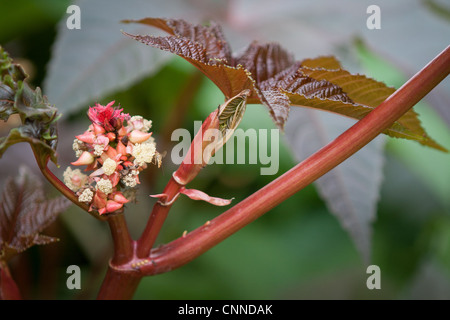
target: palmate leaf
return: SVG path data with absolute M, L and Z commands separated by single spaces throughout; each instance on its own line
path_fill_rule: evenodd
M 27 249 L 36 244 L 40 245 L 50 243 L 58 239 L 40 234 L 45 228 L 55 220 L 59 213 L 67 209 L 71 202 L 62 196 L 54 199 L 49 200 L 45 199 L 42 183 L 24 167 L 21 166 L 18 177 L 14 179 L 10 177 L 5 183 L 5 187 L 1 195 L 0 212 L 0 260 L 7 260 L 12 256 Z
M 57 161 L 56 149 L 57 139 L 57 131 L 56 122 L 59 117 L 57 109 L 49 104 L 46 97 L 42 95 L 40 88 L 32 89 L 25 81 L 26 75 L 20 65 L 14 64 L 2 47 L 0 47 L 0 119 L 6 121 L 13 114 L 19 114 L 23 125 L 16 128 L 12 129 L 6 137 L 0 137 L 0 159 L 8 147 L 16 143 L 23 142 L 29 142 L 41 162 L 44 166 L 47 162 L 47 158 L 50 158 L 56 165 Z
M 196 67 L 214 82 L 220 90 L 224 93 L 225 97 L 230 98 L 238 94 L 245 89 L 254 89 L 254 81 L 252 80 L 248 71 L 241 67 L 234 67 L 224 64 L 222 60 L 209 58 L 204 47 L 185 38 L 173 37 L 159 37 L 132 35 L 124 32 L 124 34 L 131 37 L 136 40 L 148 45 L 179 55 Z M 254 99 L 258 99 L 256 96 Z
M 326 80 L 337 85 L 342 88 L 345 93 L 350 97 L 357 109 L 361 106 L 368 107 L 369 112 L 375 108 L 382 102 L 395 92 L 395 88 L 388 87 L 383 83 L 374 80 L 362 75 L 354 75 L 345 70 L 339 69 L 329 70 L 322 68 L 312 68 L 306 67 L 302 64 L 302 72 L 312 78 L 318 80 Z M 390 127 L 384 132 L 392 137 L 403 138 L 417 141 L 422 144 L 444 151 L 446 150 L 429 137 L 421 126 L 417 113 L 413 110 L 409 110 Z M 357 111 L 353 116 L 349 111 L 348 116 L 358 119 L 361 119 L 365 114 L 359 115 Z
M 316 69 L 317 68 L 321 68 L 329 70 L 335 70 L 340 69 L 342 68 L 340 63 L 335 57 L 331 56 L 321 56 L 316 58 L 304 59 L 301 63 L 302 66 L 308 68 Z
M 377 204 L 379 197 L 379 190 L 383 179 L 384 147 L 385 136 L 379 136 L 341 164 L 318 179 L 314 183 L 317 190 L 329 210 L 338 220 L 342 226 L 349 234 L 364 261 L 369 263 L 371 255 L 371 244 L 372 224 L 376 216 Z M 304 160 L 326 144 L 332 141 L 356 121 L 352 119 L 310 108 L 295 108 L 291 112 L 286 128 L 285 138 L 296 160 L 300 162 Z
M 213 23 L 209 26 L 193 25 L 183 20 L 178 20 L 172 19 L 170 20 L 158 18 L 145 18 L 140 20 L 123 20 L 124 23 L 139 23 L 153 26 L 161 29 L 174 36 L 187 39 L 191 42 L 199 45 L 203 48 L 208 60 L 213 59 L 221 60 L 228 64 L 232 62 L 231 48 L 229 46 L 223 35 L 222 31 L 219 25 Z
M 228 99 L 246 89 L 252 91 L 247 103 L 262 103 L 268 107 L 271 116 L 278 128 L 283 129 L 288 117 L 290 105 L 315 108 L 337 113 L 360 120 L 396 90 L 381 83 L 360 75 L 353 75 L 342 69 L 339 62 L 333 57 L 322 57 L 300 61 L 296 61 L 292 55 L 275 43 L 261 44 L 254 42 L 239 56 L 233 57 L 229 46 L 223 36 L 220 26 L 213 24 L 209 26 L 193 25 L 183 20 L 152 18 L 146 18 L 139 20 L 127 20 L 123 22 L 145 24 L 167 31 L 170 35 L 166 37 L 158 37 L 124 34 L 147 45 L 174 53 L 182 57 L 199 69 L 217 85 Z M 422 144 L 443 151 L 447 150 L 428 137 L 421 125 L 415 112 L 409 111 L 384 132 L 393 137 L 415 140 Z

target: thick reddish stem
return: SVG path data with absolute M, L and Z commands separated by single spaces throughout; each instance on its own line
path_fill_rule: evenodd
M 137 243 L 137 257 L 142 258 L 148 257 L 150 251 L 153 246 L 165 220 L 172 205 L 172 203 L 178 195 L 182 185 L 178 184 L 173 177 L 172 177 L 166 186 L 163 192 L 166 196 L 163 200 L 157 202 L 154 206 L 144 231 Z
M 192 142 L 187 155 L 177 170 L 172 176 L 161 195 L 160 200 L 154 206 L 146 226 L 137 244 L 137 254 L 138 258 L 143 258 L 148 257 L 165 220 L 172 205 L 179 193 L 181 188 L 195 178 L 202 168 L 207 164 L 203 162 L 203 152 L 205 147 L 208 143 L 204 143 L 204 135 L 207 130 L 211 128 L 218 128 L 219 124 L 217 109 L 209 115 L 202 125 L 201 130 L 197 133 Z
M 10 273 L 7 263 L 1 260 L 0 261 L 0 300 L 21 300 L 22 298 L 19 290 L 15 282 Z
M 114 269 L 111 265 L 109 267 L 103 282 L 97 297 L 97 299 L 102 300 L 128 300 L 132 299 L 142 277 L 142 276 L 135 272 L 126 272 L 119 270 Z
M 126 223 L 125 217 L 121 214 L 112 215 L 108 217 L 108 221 L 114 245 L 114 255 L 112 259 L 111 264 L 118 265 L 126 263 L 132 260 L 134 255 L 134 251 L 135 243 L 130 236 L 128 227 Z
M 418 102 L 450 73 L 450 47 L 447 48 L 385 101 L 368 115 L 326 146 L 295 167 L 208 223 L 181 238 L 177 239 L 166 245 L 154 250 L 151 255 L 152 263 L 142 267 L 141 272 L 148 275 L 162 273 L 179 267 L 194 259 L 276 206 L 335 167 L 360 149 L 382 132 Z
M 86 204 L 78 201 L 78 198 L 75 193 L 71 190 L 57 177 L 51 172 L 47 166 L 50 157 L 47 158 L 47 162 L 44 164 L 40 162 L 38 154 L 36 150 L 32 147 L 33 152 L 40 170 L 45 178 L 60 192 L 68 199 L 82 209 L 87 212 L 95 218 L 99 220 L 105 220 L 106 218 L 99 215 L 95 212 L 89 211 L 89 206 Z

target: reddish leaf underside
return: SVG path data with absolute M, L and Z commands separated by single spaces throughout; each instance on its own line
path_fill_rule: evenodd
M 248 71 L 241 67 L 234 67 L 224 64 L 222 60 L 209 58 L 204 47 L 198 43 L 194 43 L 185 38 L 175 37 L 158 37 L 133 35 L 123 32 L 134 39 L 143 43 L 178 55 L 186 60 L 196 67 L 216 84 L 228 99 L 238 94 L 245 89 L 254 89 L 254 81 L 252 80 Z
M 12 256 L 36 244 L 40 245 L 58 241 L 55 238 L 39 234 L 55 220 L 58 214 L 68 208 L 70 203 L 67 199 L 63 197 L 47 200 L 44 195 L 43 187 L 40 181 L 24 167 L 21 167 L 18 177 L 14 179 L 10 177 L 5 183 L 5 187 L 1 195 L 0 212 L 0 260 L 7 260 Z
M 213 24 L 209 26 L 193 25 L 183 20 L 175 19 L 146 18 L 139 20 L 125 20 L 126 23 L 139 23 L 149 25 L 165 31 L 171 36 L 158 37 L 124 34 L 147 45 L 174 53 L 182 57 L 195 66 L 216 84 L 228 99 L 249 88 L 252 92 L 247 103 L 262 103 L 268 107 L 271 116 L 278 128 L 283 129 L 288 117 L 291 105 L 315 108 L 336 113 L 360 120 L 393 93 L 395 89 L 361 75 L 354 75 L 342 69 L 338 60 L 330 55 L 296 62 L 294 57 L 276 43 L 260 44 L 253 41 L 246 50 L 238 56 L 234 57 L 219 25 Z M 390 136 L 418 141 L 422 144 L 443 151 L 447 150 L 429 138 L 422 127 L 416 113 L 411 110 L 384 132 Z

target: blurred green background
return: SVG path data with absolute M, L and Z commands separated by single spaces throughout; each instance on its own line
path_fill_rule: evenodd
M 188 265 L 168 273 L 144 279 L 136 292 L 135 299 L 450 299 L 450 180 L 450 156 L 427 149 L 415 143 L 388 139 L 383 180 L 376 220 L 373 225 L 372 263 L 381 267 L 381 290 L 368 290 L 366 286 L 366 267 L 349 236 L 318 195 L 314 186 L 309 186 L 262 217 Z M 31 299 L 70 299 L 95 297 L 111 253 L 108 227 L 73 206 L 45 232 L 61 239 L 59 243 L 30 249 L 11 262 L 12 271 L 25 297 Z M 196 69 L 174 55 L 157 73 L 143 79 L 129 88 L 109 94 L 98 101 L 102 104 L 116 99 L 131 114 L 140 114 L 153 120 L 153 131 L 159 145 L 170 153 L 170 142 L 166 133 L 173 110 L 186 115 L 176 124 L 193 132 L 193 121 L 202 119 L 223 101 L 223 95 L 209 80 L 199 75 Z M 25 68 L 33 85 L 41 86 L 45 77 L 58 22 L 67 16 L 65 11 L 70 0 L 8 1 L 0 0 L 0 42 Z M 280 150 L 280 171 L 275 177 L 259 175 L 260 165 L 213 165 L 206 168 L 191 186 L 223 198 L 235 197 L 235 204 L 296 164 L 288 147 L 284 143 Z M 181 197 L 172 209 L 158 242 L 165 243 L 217 216 L 223 209 Z M 161 191 L 175 167 L 166 162 L 161 169 L 151 168 L 144 179 L 138 203 L 130 205 L 126 214 L 133 236 L 138 236 L 154 202 L 147 195 Z M 359 41 L 354 41 L 352 49 L 358 62 L 367 75 L 397 87 L 407 79 L 400 69 L 388 62 Z M 428 104 L 422 103 L 416 108 L 427 131 L 439 142 L 449 147 L 450 133 L 447 125 Z M 66 148 L 75 134 L 85 130 L 87 123 L 85 109 L 68 116 L 60 127 L 60 148 Z M 17 170 L 19 161 L 34 165 L 27 159 L 29 147 L 23 144 L 12 147 L 0 161 L 2 180 Z M 274 128 L 264 106 L 250 105 L 245 115 L 241 128 Z M 70 291 L 65 287 L 66 267 L 74 263 L 82 267 L 82 292 Z M 60 160 L 61 171 L 74 159 L 74 155 L 62 153 Z M 435 8 L 435 19 L 446 19 L 442 9 Z M 48 184 L 49 195 L 57 195 Z M 187 102 L 186 110 L 182 105 Z

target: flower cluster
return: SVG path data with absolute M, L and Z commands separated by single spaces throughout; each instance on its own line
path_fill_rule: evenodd
M 122 109 L 113 106 L 114 100 L 105 106 L 98 104 L 94 107 L 89 107 L 88 116 L 92 123 L 84 133 L 77 136 L 73 144 L 73 149 L 79 159 L 71 164 L 77 166 L 87 165 L 85 171 L 92 171 L 88 177 L 78 169 L 72 170 L 69 166 L 64 173 L 64 183 L 78 195 L 78 201 L 90 204 L 90 210 L 96 210 L 101 214 L 114 212 L 122 208 L 124 204 L 130 201 L 132 196 L 130 191 L 140 182 L 138 175 L 150 162 L 161 166 L 161 156 L 156 150 L 156 146 L 150 130 L 152 122 L 140 116 L 131 117 L 127 114 L 122 113 Z

